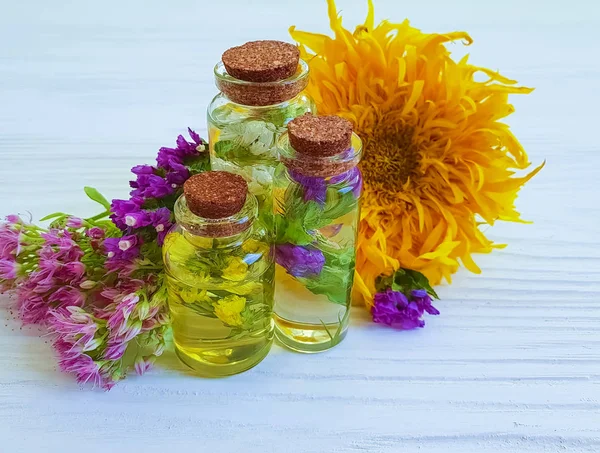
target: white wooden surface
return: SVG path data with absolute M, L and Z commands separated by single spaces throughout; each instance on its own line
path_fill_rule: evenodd
M 400 20 L 406 16 L 426 31 L 468 30 L 476 40 L 469 50 L 475 63 L 498 69 L 537 90 L 530 96 L 513 98 L 518 112 L 509 120 L 536 164 L 547 158 L 547 168 L 524 189 L 517 205 L 535 225 L 498 225 L 489 233 L 495 240 L 511 244 L 506 250 L 478 258 L 484 275 L 458 274 L 453 286 L 440 288 L 442 316 L 428 318 L 426 329 L 400 333 L 371 324 L 364 313 L 355 309 L 350 336 L 338 347 L 326 354 L 307 356 L 276 349 L 261 365 L 245 374 L 222 380 L 203 380 L 186 375 L 171 356 L 146 377 L 131 377 L 108 393 L 83 389 L 57 371 L 48 342 L 34 329 L 21 327 L 6 310 L 0 315 L 0 452 L 101 451 L 313 452 L 396 451 L 457 452 L 509 452 L 600 451 L 600 257 L 598 185 L 600 161 L 598 122 L 600 67 L 598 52 L 600 13 L 595 1 L 451 1 L 407 2 L 376 0 L 376 17 Z M 158 147 L 169 144 L 189 125 L 205 132 L 205 107 L 214 93 L 211 70 L 224 48 L 252 39 L 287 38 L 287 26 L 327 31 L 325 1 L 127 1 L 1 1 L 0 8 L 0 215 L 29 210 L 35 219 L 58 209 L 86 215 L 94 211 L 80 190 L 84 184 L 95 186 L 109 197 L 125 197 L 130 166 L 152 160 Z M 338 0 L 347 24 L 353 26 L 365 16 L 366 1 Z

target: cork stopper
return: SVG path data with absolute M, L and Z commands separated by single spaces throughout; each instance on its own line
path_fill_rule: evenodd
M 233 215 L 239 212 L 245 204 L 248 188 L 247 183 L 241 176 L 222 171 L 208 171 L 190 177 L 184 184 L 184 193 L 187 204 L 191 212 L 198 216 L 209 219 L 222 219 Z
M 240 80 L 251 82 L 273 82 L 289 78 L 296 73 L 299 61 L 299 51 L 297 47 L 286 42 L 270 40 L 261 40 L 246 43 L 240 46 L 230 48 L 222 54 L 222 60 L 228 74 Z
M 298 154 L 310 155 L 316 157 L 332 156 L 341 153 L 346 150 L 351 146 L 352 131 L 352 125 L 349 121 L 337 116 L 316 116 L 308 113 L 296 118 L 288 123 L 288 132 L 290 144 Z

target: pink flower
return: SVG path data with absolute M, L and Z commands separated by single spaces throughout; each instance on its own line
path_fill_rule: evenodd
M 88 313 L 83 309 L 79 307 L 70 306 L 65 309 L 56 310 L 52 310 L 48 319 L 49 328 L 51 332 L 55 333 L 61 341 L 63 346 L 67 343 L 71 345 L 71 349 L 81 352 L 90 351 L 95 349 L 101 344 L 102 338 L 95 338 L 95 335 L 99 328 L 93 316 Z
M 0 259 L 0 280 L 11 280 L 16 278 L 17 276 L 18 267 L 17 263 L 13 260 L 9 259 Z
M 20 316 L 24 324 L 35 324 L 43 322 L 47 317 L 49 306 L 42 296 L 34 292 L 35 284 L 31 287 L 33 283 L 29 282 L 18 289 L 17 300 Z
M 110 259 L 105 262 L 105 268 L 108 273 L 113 273 L 117 274 L 120 279 L 126 279 L 130 277 L 139 267 L 138 263 L 134 261 L 124 260 Z
M 83 306 L 85 299 L 85 295 L 77 288 L 69 286 L 62 286 L 48 296 L 48 300 L 50 303 L 57 304 L 60 306 Z
M 128 321 L 125 325 L 125 330 L 120 333 L 123 342 L 128 342 L 138 335 L 142 329 L 142 321 L 138 321 L 140 320 L 130 323 Z
M 79 261 L 74 261 L 65 264 L 62 268 L 59 278 L 63 280 L 73 282 L 78 281 L 82 278 L 85 273 L 86 269 L 85 265 Z
M 82 227 L 84 223 L 84 222 L 81 218 L 73 216 L 70 216 L 67 220 L 66 225 L 68 228 L 72 228 L 77 229 Z
M 19 238 L 20 234 L 18 230 L 11 229 L 9 225 L 0 225 L 0 259 L 14 259 L 14 255 L 18 255 L 19 242 Z
M 103 239 L 105 236 L 105 231 L 102 229 L 98 227 L 93 227 L 89 229 L 87 229 L 85 234 L 89 237 L 93 239 Z
M 59 354 L 59 365 L 61 370 L 65 372 L 75 374 L 77 381 L 81 383 L 91 382 L 94 386 L 98 386 L 108 390 L 115 384 L 111 377 L 101 371 L 101 366 L 88 355 L 73 350 L 68 343 L 66 343 L 59 339 L 54 345 Z
M 155 359 L 155 357 L 154 356 L 150 356 L 144 357 L 141 356 L 136 359 L 134 367 L 138 375 L 142 375 L 150 369 L 154 363 Z
M 25 223 L 18 215 L 11 214 L 6 216 L 6 220 L 9 224 L 22 225 Z
M 127 322 L 131 313 L 140 299 L 138 295 L 133 293 L 124 297 L 117 305 L 113 314 L 108 319 L 107 325 L 111 332 L 114 332 L 115 336 L 122 336 L 128 329 Z
M 127 343 L 121 342 L 115 342 L 113 343 L 109 343 L 105 351 L 104 356 L 105 360 L 120 360 L 124 353 L 127 347 Z
M 45 241 L 43 246 L 38 253 L 39 257 L 45 259 L 51 259 L 63 262 L 77 261 L 83 257 L 84 253 L 78 245 L 73 239 L 71 233 L 67 230 L 52 229 L 46 233 L 41 233 L 40 235 Z

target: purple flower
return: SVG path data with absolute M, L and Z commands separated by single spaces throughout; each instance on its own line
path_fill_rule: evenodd
M 157 162 L 158 166 L 168 171 L 172 170 L 174 165 L 183 165 L 183 160 L 179 153 L 177 149 L 163 147 L 159 149 L 157 157 Z
M 131 260 L 139 256 L 141 240 L 137 235 L 128 235 L 117 238 L 107 238 L 104 242 L 104 246 L 109 260 Z
M 158 235 L 157 240 L 159 246 L 162 246 L 165 238 L 171 226 L 170 218 L 171 216 L 171 211 L 167 208 L 163 207 L 149 213 L 149 224 L 153 226 Z
M 156 170 L 153 166 L 147 165 L 136 165 L 138 166 L 134 166 L 131 170 L 131 172 L 137 175 L 143 175 L 141 174 L 149 175 L 154 174 L 155 170 Z
M 327 185 L 325 179 L 320 177 L 305 176 L 298 172 L 291 169 L 290 168 L 289 173 L 293 180 L 297 182 L 302 187 L 303 193 L 303 202 L 314 201 L 320 204 L 324 204 L 326 199 L 326 193 Z
M 344 193 L 351 190 L 355 198 L 359 198 L 361 194 L 362 190 L 362 173 L 358 167 L 353 167 L 352 169 L 339 175 L 334 176 L 329 180 L 330 184 L 337 184 L 345 181 L 345 187 L 340 190 Z
M 128 227 L 135 228 L 141 228 L 150 224 L 150 220 L 148 215 L 146 211 L 140 210 L 142 211 L 133 212 L 126 214 L 124 218 L 124 222 Z
M 181 135 L 179 135 L 176 141 L 178 147 L 172 148 L 164 147 L 160 148 L 157 158 L 157 162 L 158 166 L 168 171 L 173 171 L 177 172 L 181 170 L 179 166 L 183 164 L 185 159 L 192 156 L 198 156 L 200 152 L 204 152 L 206 147 L 205 143 L 196 132 L 188 128 L 188 131 L 193 141 L 194 142 L 189 142 Z
M 177 186 L 181 185 L 190 177 L 189 171 L 185 165 L 177 163 L 173 163 L 172 170 L 166 174 L 166 180 L 169 184 Z
M 276 262 L 287 270 L 289 274 L 295 277 L 309 277 L 319 275 L 321 272 L 325 263 L 325 258 L 321 250 L 308 247 L 299 246 L 287 243 L 276 246 Z
M 134 190 L 131 191 L 131 195 L 146 198 L 162 198 L 173 193 L 175 188 L 167 182 L 167 180 L 157 175 L 151 174 L 140 174 L 135 181 L 131 181 L 130 185 Z
M 205 144 L 205 143 L 197 133 L 190 128 L 188 126 L 188 132 L 190 136 L 196 145 L 196 150 L 199 151 L 204 151 L 197 148 L 199 147 Z
M 438 315 L 441 313 L 436 308 L 432 306 L 432 302 L 431 298 L 427 292 L 427 291 L 420 289 L 411 291 L 411 300 L 415 302 L 418 306 L 420 310 L 424 311 L 431 315 Z
M 386 291 L 375 294 L 374 299 L 374 305 L 372 309 L 372 314 L 374 322 L 383 324 L 400 329 L 411 329 L 424 327 L 425 323 L 421 318 L 425 310 L 431 314 L 440 314 L 431 304 L 431 299 L 425 290 L 412 290 L 410 300 L 401 292 L 388 289 Z
M 116 226 L 122 230 L 124 230 L 128 228 L 125 217 L 128 215 L 136 215 L 142 211 L 141 208 L 144 202 L 144 199 L 140 197 L 133 197 L 128 200 L 113 199 L 111 205 L 111 213 L 110 218 Z

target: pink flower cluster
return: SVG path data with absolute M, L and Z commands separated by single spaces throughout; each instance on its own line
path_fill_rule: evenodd
M 131 185 L 134 189 L 129 200 L 113 200 L 111 205 L 94 189 L 86 188 L 86 193 L 107 211 L 86 220 L 60 213 L 53 214 L 50 228 L 46 229 L 25 222 L 17 216 L 8 216 L 5 223 L 0 224 L 0 292 L 10 291 L 16 294 L 16 304 L 23 323 L 46 325 L 53 336 L 61 370 L 74 374 L 79 382 L 89 382 L 108 390 L 131 370 L 143 375 L 163 351 L 169 320 L 166 308 L 166 291 L 160 246 L 170 226 L 173 206 L 183 183 L 191 174 L 206 169 L 208 162 L 204 141 L 190 129 L 193 144 L 179 136 L 176 148 L 161 148 L 158 157 L 159 167 L 139 166 L 132 169 L 138 178 Z

